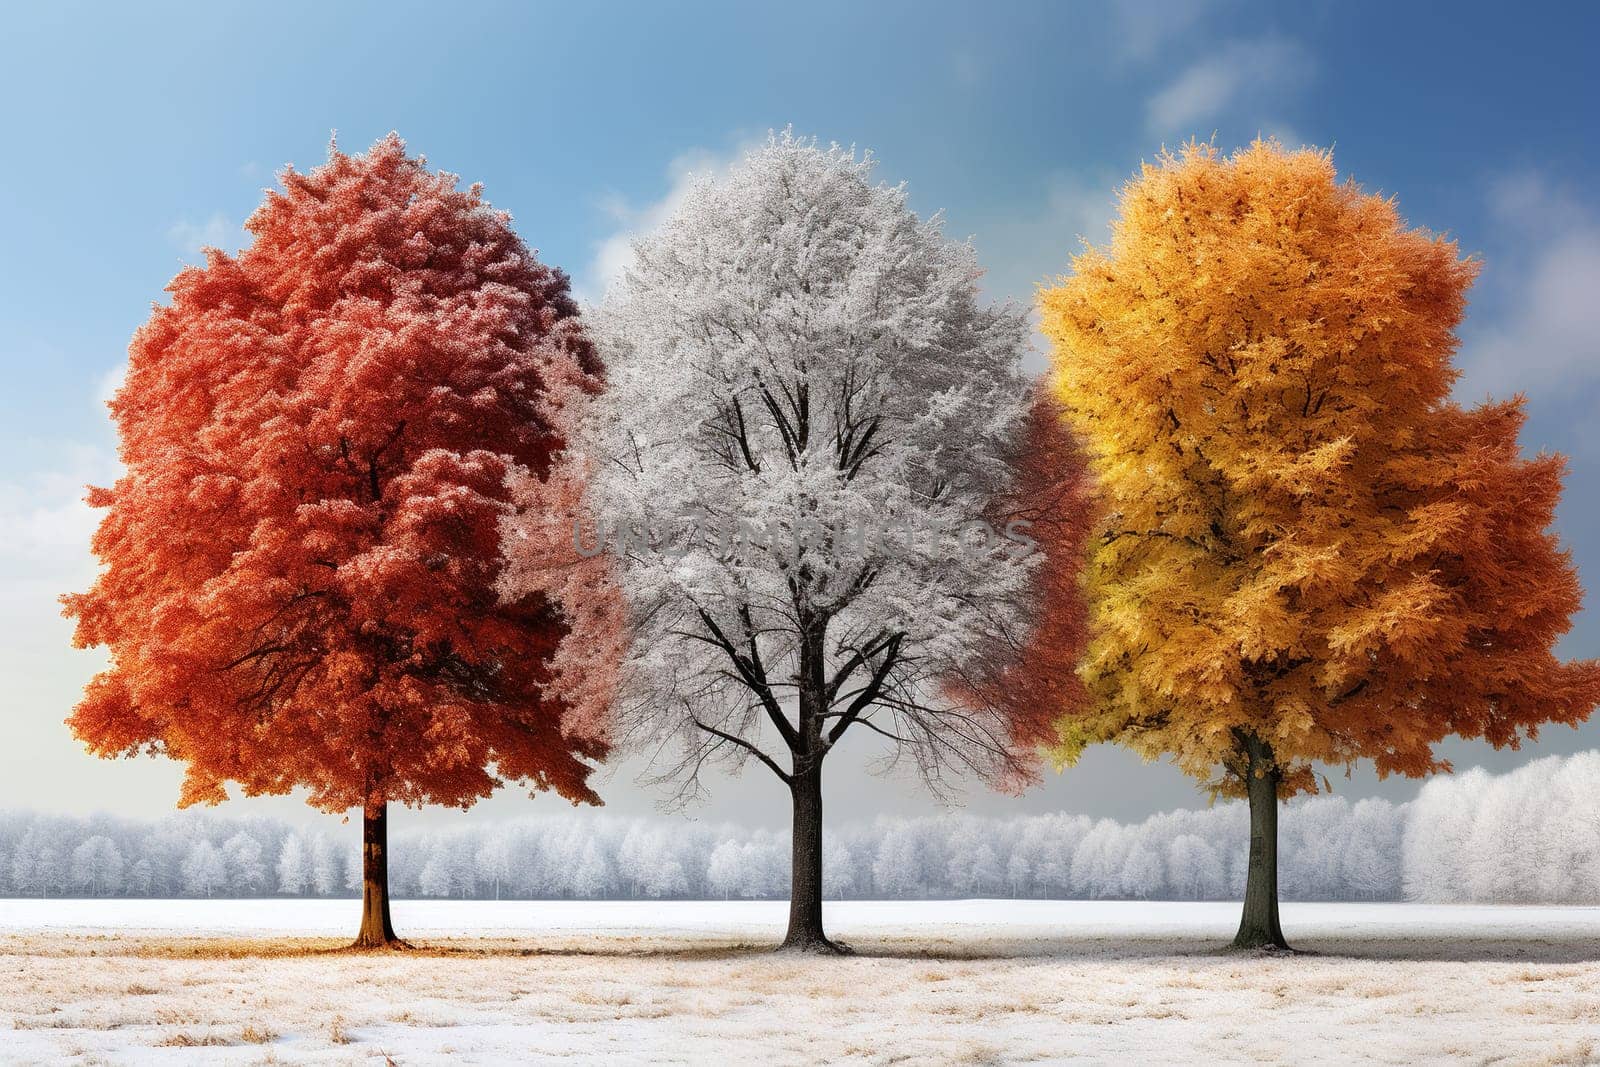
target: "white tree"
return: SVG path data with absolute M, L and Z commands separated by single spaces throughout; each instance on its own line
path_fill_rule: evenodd
M 686 892 L 688 885 L 687 874 L 677 852 L 677 838 L 661 826 L 650 827 L 640 824 L 625 837 L 618 864 L 624 876 L 648 896 L 657 898 Z
M 712 888 L 726 899 L 739 889 L 742 883 L 744 858 L 742 845 L 738 840 L 730 838 L 719 843 L 712 853 L 708 864 L 707 879 Z
M 160 896 L 180 896 L 185 890 L 181 870 L 182 862 L 193 843 L 193 824 L 171 816 L 141 838 L 136 853 L 150 862 L 154 879 L 151 892 Z
M 790 873 L 789 869 L 790 853 L 785 838 L 766 831 L 759 831 L 744 845 L 742 862 L 744 870 L 744 878 L 741 893 L 750 898 L 769 898 L 781 895 Z
M 1018 897 L 1031 894 L 1033 865 L 1028 853 L 1023 847 L 1017 847 L 1009 857 L 1006 866 L 1006 879 L 1012 896 Z
M 241 830 L 227 839 L 221 848 L 228 874 L 228 883 L 232 892 L 242 896 L 254 896 L 264 889 L 266 881 L 266 871 L 261 843 L 250 833 Z
M 1072 891 L 1071 876 L 1072 863 L 1079 844 L 1092 827 L 1091 819 L 1082 815 L 1055 815 L 1030 820 L 1022 838 L 1032 859 L 1031 865 L 1034 879 L 1045 894 L 1065 897 Z
M 311 886 L 310 860 L 303 841 L 298 834 L 290 833 L 284 839 L 276 866 L 278 892 L 285 895 L 298 896 L 306 894 Z
M 1553 888 L 1552 898 L 1575 903 L 1600 904 L 1600 751 L 1589 751 L 1562 758 L 1547 777 L 1538 775 L 1535 770 L 1540 760 L 1514 773 L 1526 776 L 1526 793 L 1530 796 L 1529 805 L 1539 807 L 1546 816 L 1539 832 L 1551 842 L 1548 851 L 1552 867 L 1559 867 L 1564 874 Z
M 222 853 L 207 840 L 201 839 L 192 846 L 182 864 L 182 873 L 185 889 L 190 895 L 210 897 L 219 889 L 226 885 L 227 875 L 226 865 Z
M 49 886 L 39 879 L 37 860 L 40 852 L 47 847 L 44 835 L 34 826 L 27 830 L 19 841 L 12 855 L 10 869 L 12 886 L 19 895 L 38 894 L 42 896 L 47 893 Z
M 311 862 L 311 880 L 314 891 L 320 896 L 334 896 L 346 885 L 346 856 L 326 833 L 318 833 L 313 837 L 310 850 Z
M 126 881 L 126 891 L 130 896 L 145 897 L 153 895 L 156 882 L 154 867 L 149 858 L 142 857 L 127 868 Z
M 108 896 L 119 892 L 123 887 L 124 861 L 122 854 L 113 841 L 104 835 L 96 835 L 86 839 L 75 848 L 72 854 L 71 874 L 74 887 L 95 896 Z
M 1018 638 L 1033 560 L 1021 542 L 972 527 L 1010 486 L 1028 391 L 1019 367 L 1027 325 L 1019 311 L 981 306 L 975 253 L 908 209 L 905 189 L 872 184 L 872 160 L 783 134 L 773 138 L 720 180 L 699 180 L 658 230 L 634 245 L 635 264 L 608 294 L 596 322 L 611 381 L 592 426 L 595 511 L 617 536 L 633 638 L 623 662 L 622 720 L 636 739 L 682 738 L 684 758 L 663 771 L 691 796 L 707 759 L 757 760 L 789 787 L 793 803 L 791 910 L 785 947 L 813 951 L 836 950 L 821 928 L 823 759 L 855 726 L 886 738 L 934 784 L 951 768 L 996 776 L 1021 771 L 1000 710 L 957 703 L 942 681 L 982 674 Z
M 1481 768 L 1474 768 L 1460 775 L 1435 777 L 1424 785 L 1410 805 L 1410 818 L 1402 838 L 1404 891 L 1408 899 L 1426 902 L 1450 902 L 1464 899 L 1461 888 L 1468 882 L 1469 843 L 1480 798 L 1490 787 L 1494 779 Z
M 1394 806 L 1381 799 L 1366 798 L 1352 806 L 1349 813 L 1350 828 L 1345 841 L 1338 880 L 1344 896 L 1372 899 L 1393 899 L 1400 887 L 1401 839 L 1401 815 Z
M 924 860 L 915 823 L 897 821 L 890 824 L 883 834 L 872 867 L 874 885 L 878 894 L 889 897 L 912 896 L 926 885 Z
M 836 839 L 830 837 L 824 844 L 823 890 L 826 896 L 837 899 L 845 897 L 857 887 L 857 880 L 852 853 L 847 847 Z
M 583 844 L 574 864 L 567 871 L 567 884 L 570 894 L 576 898 L 587 899 L 604 897 L 614 885 L 614 869 L 595 841 L 589 840 Z
M 55 845 L 51 845 L 41 850 L 36 860 L 38 876 L 42 884 L 47 887 L 47 894 L 52 888 L 57 892 L 64 892 L 68 879 L 68 857 L 65 850 Z
M 1283 808 L 1279 848 L 1279 882 L 1284 896 L 1299 899 L 1328 900 L 1343 896 L 1339 866 L 1346 850 L 1350 824 L 1350 806 L 1343 797 L 1320 795 L 1305 798 Z
M 1196 900 L 1214 899 L 1225 895 L 1227 887 L 1225 867 L 1216 849 L 1202 837 L 1191 833 L 1183 833 L 1173 839 L 1168 848 L 1168 878 L 1173 894 L 1181 899 Z
M 1135 831 L 1110 819 L 1101 819 L 1085 836 L 1075 852 L 1071 869 L 1071 881 L 1074 891 L 1091 898 L 1112 897 L 1120 895 L 1123 890 L 1122 873 Z
M 463 837 L 441 835 L 433 840 L 428 851 L 428 858 L 418 877 L 418 886 L 422 893 L 429 896 L 444 897 L 455 895 L 466 897 L 471 895 L 476 881 L 476 859 L 471 841 Z
M 423 866 L 418 877 L 418 888 L 423 895 L 434 897 L 448 897 L 456 888 L 456 880 L 453 873 L 453 856 L 449 850 L 437 850 Z
M 1135 839 L 1127 853 L 1120 874 L 1121 891 L 1128 896 L 1143 899 L 1160 896 L 1164 890 L 1166 874 L 1160 853 L 1144 841 Z
M 511 850 L 503 830 L 497 828 L 490 832 L 488 839 L 479 847 L 475 855 L 477 881 L 492 885 L 495 900 L 500 899 L 501 883 L 509 879 L 511 871 Z
M 994 847 L 995 829 L 984 821 L 971 818 L 961 818 L 946 823 L 943 834 L 948 852 L 948 858 L 945 866 L 951 890 L 961 895 L 980 895 L 1000 880 L 1002 871 L 1001 864 Z

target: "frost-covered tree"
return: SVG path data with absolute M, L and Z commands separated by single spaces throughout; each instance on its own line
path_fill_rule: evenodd
M 42 836 L 36 828 L 30 828 L 25 832 L 11 856 L 10 871 L 10 882 L 17 895 L 44 895 L 48 888 L 37 877 L 37 855 L 46 847 Z
M 119 892 L 123 885 L 124 861 L 121 852 L 110 838 L 103 835 L 96 835 L 83 841 L 72 851 L 71 874 L 73 887 L 94 896 L 109 896 Z
M 228 838 L 222 847 L 230 890 L 237 895 L 252 896 L 262 892 L 266 883 L 266 871 L 261 843 L 250 833 L 241 831 Z
M 926 884 L 924 856 L 920 846 L 918 826 L 914 823 L 900 821 L 890 824 L 883 834 L 872 865 L 873 882 L 878 894 L 891 897 L 912 896 Z
M 946 867 L 950 885 L 959 895 L 968 896 L 984 895 L 1001 881 L 1002 869 L 994 847 L 992 827 L 973 819 L 963 819 L 957 825 L 954 833 L 950 835 Z
M 470 895 L 476 882 L 476 856 L 471 841 L 460 837 L 445 836 L 434 839 L 428 851 L 428 857 L 419 874 L 418 887 L 424 895 L 438 897 L 458 896 L 464 898 Z
M 1198 835 L 1187 833 L 1175 837 L 1168 847 L 1167 875 L 1173 895 L 1181 899 L 1212 899 L 1222 895 L 1226 887 L 1225 868 L 1214 847 Z
M 998 703 L 971 699 L 982 676 L 1025 636 L 1034 557 L 1018 537 L 976 526 L 1012 488 L 1030 397 L 1018 364 L 1028 326 L 1020 311 L 981 305 L 974 249 L 943 238 L 939 217 L 921 220 L 908 208 L 905 188 L 873 184 L 871 159 L 784 134 L 773 137 L 722 178 L 697 181 L 668 220 L 634 245 L 635 263 L 607 295 L 595 327 L 611 379 L 592 424 L 595 511 L 623 572 L 631 640 L 623 661 L 619 715 L 634 741 L 683 741 L 681 756 L 662 769 L 690 797 L 706 761 L 760 762 L 791 790 L 793 810 L 790 923 L 783 946 L 801 951 L 837 951 L 822 931 L 824 758 L 853 730 L 884 738 L 934 786 L 951 770 L 1014 783 L 1026 777 L 1037 726 Z
M 64 891 L 66 867 L 61 850 L 49 827 L 36 824 L 28 828 L 19 841 L 12 856 L 11 869 L 12 886 L 19 895 L 49 896 Z
M 1103 818 L 1084 836 L 1074 857 L 1071 867 L 1071 880 L 1074 891 L 1088 898 L 1119 897 L 1123 890 L 1123 870 L 1133 841 L 1134 829 Z
M 1124 861 L 1121 873 L 1121 887 L 1124 894 L 1132 898 L 1147 899 L 1163 895 L 1166 875 L 1160 854 L 1153 848 L 1142 842 L 1137 842 L 1130 848 Z
M 681 894 L 687 889 L 688 881 L 683 865 L 678 857 L 673 836 L 666 827 L 638 824 L 631 828 L 622 841 L 617 862 L 619 873 L 629 882 L 632 894 L 656 898 Z
M 136 854 L 150 861 L 153 875 L 152 893 L 164 897 L 177 897 L 184 893 L 181 865 L 193 842 L 193 830 L 176 819 L 167 819 L 140 839 Z
M 34 859 L 36 880 L 41 887 L 44 895 L 61 892 L 66 879 L 67 861 L 62 849 L 53 844 L 47 844 L 39 850 Z
M 722 842 L 712 851 L 707 872 L 708 881 L 712 888 L 726 900 L 739 888 L 742 872 L 742 849 L 739 842 L 731 839 Z
M 182 864 L 182 872 L 185 888 L 190 895 L 210 897 L 226 885 L 227 871 L 223 855 L 211 842 L 202 839 L 194 844 Z
M 150 858 L 140 858 L 127 868 L 125 883 L 125 891 L 128 896 L 137 897 L 148 897 L 153 895 L 155 880 L 155 870 Z
M 487 840 L 475 853 L 476 876 L 480 883 L 492 885 L 495 899 L 500 899 L 502 883 L 510 878 L 511 870 L 511 856 L 510 843 L 505 837 L 496 835 Z
M 277 883 L 278 890 L 281 894 L 298 896 L 304 894 L 311 885 L 310 862 L 304 843 L 296 833 L 285 837 L 276 865 Z
M 1508 903 L 1600 903 L 1600 846 L 1596 845 L 1600 816 L 1600 751 L 1537 760 L 1504 775 L 1490 776 L 1480 768 L 1430 781 L 1408 807 L 1401 846 L 1404 896 L 1426 902 L 1490 901 Z
M 327 834 L 317 834 L 312 840 L 311 853 L 311 879 L 315 892 L 322 897 L 336 895 L 344 886 L 346 881 L 346 864 L 345 857 Z
M 1348 819 L 1349 827 L 1337 882 L 1351 896 L 1372 900 L 1394 899 L 1398 896 L 1401 879 L 1401 847 L 1403 823 L 1395 808 L 1385 801 L 1369 798 L 1358 802 L 1351 808 Z
M 590 840 L 583 844 L 574 864 L 567 869 L 567 887 L 570 894 L 579 898 L 597 896 L 611 884 L 614 877 L 614 868 L 595 841 Z

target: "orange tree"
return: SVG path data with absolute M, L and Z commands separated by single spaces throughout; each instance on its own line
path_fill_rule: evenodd
M 235 258 L 211 249 L 204 266 L 183 270 L 131 344 L 127 382 L 112 402 L 126 474 L 90 496 L 106 513 L 92 543 L 105 568 L 89 593 L 64 598 L 80 646 L 107 646 L 112 664 L 92 681 L 68 723 L 102 757 L 156 751 L 188 764 L 181 804 L 222 801 L 228 780 L 257 795 L 305 787 L 315 807 L 363 810 L 364 905 L 358 945 L 392 944 L 387 877 L 388 802 L 469 805 L 509 778 L 591 802 L 590 761 L 606 753 L 606 674 L 561 671 L 564 645 L 596 643 L 572 622 L 606 615 L 549 594 L 578 585 L 522 573 L 511 596 L 500 537 L 554 480 L 568 396 L 599 388 L 600 366 L 578 323 L 565 275 L 539 262 L 477 190 L 457 190 L 455 176 L 428 171 L 393 134 L 362 156 L 338 153 L 306 175 L 290 170 L 247 223 L 255 242 Z
M 1285 946 L 1276 907 L 1277 800 L 1317 788 L 1312 766 L 1372 759 L 1379 774 L 1421 775 L 1448 768 L 1432 745 L 1452 733 L 1514 747 L 1545 722 L 1579 723 L 1600 700 L 1600 663 L 1557 661 L 1551 650 L 1581 602 L 1573 563 L 1548 530 L 1561 489 L 1563 458 L 1520 455 L 1521 399 L 1466 409 L 1450 401 L 1457 327 L 1477 264 L 1459 257 L 1455 243 L 1405 227 L 1393 202 L 1338 181 L 1330 154 L 1259 142 L 1229 158 L 1195 143 L 1146 167 L 1123 190 L 1110 244 L 1075 257 L 1071 275 L 1041 294 L 1042 325 L 1053 346 L 1053 380 L 1089 450 L 1104 510 L 1090 549 L 1091 644 L 1080 674 L 1093 695 L 1087 711 L 1062 716 L 1057 757 L 1069 763 L 1087 742 L 1114 740 L 1152 759 L 1164 753 L 1217 794 L 1248 796 L 1251 811 L 1250 866 L 1237 946 Z

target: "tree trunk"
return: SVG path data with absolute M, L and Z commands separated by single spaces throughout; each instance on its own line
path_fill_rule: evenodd
M 363 885 L 362 918 L 359 934 L 352 947 L 359 948 L 382 948 L 405 947 L 405 943 L 396 937 L 391 923 L 387 857 L 387 806 L 384 801 L 365 805 L 363 816 Z
M 815 766 L 795 774 L 790 784 L 793 802 L 791 901 L 788 930 L 779 951 L 825 954 L 841 954 L 849 950 L 825 937 L 822 919 L 822 797 L 820 760 Z
M 1244 737 L 1248 757 L 1247 784 L 1251 828 L 1247 880 L 1240 925 L 1232 946 L 1246 949 L 1289 948 L 1282 932 L 1279 915 L 1277 853 L 1280 771 L 1275 762 L 1270 746 L 1252 734 Z

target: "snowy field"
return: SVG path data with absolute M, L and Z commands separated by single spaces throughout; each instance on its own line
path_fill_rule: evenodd
M 960 1063 L 1090 1061 L 1568 1063 L 1600 1063 L 1600 908 L 1313 904 L 1284 905 L 1285 930 L 1304 954 L 1280 959 L 1221 951 L 1238 916 L 1234 904 L 1061 901 L 846 902 L 827 905 L 829 928 L 860 952 L 849 959 L 792 958 L 764 951 L 781 936 L 786 905 L 775 902 L 396 902 L 394 922 L 416 951 L 376 956 L 339 952 L 358 919 L 354 900 L 28 900 L 0 900 L 0 1062 L 355 1063 L 470 1061 Z

